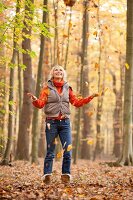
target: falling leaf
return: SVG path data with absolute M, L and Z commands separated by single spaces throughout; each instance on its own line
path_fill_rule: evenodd
M 78 94 L 77 97 L 78 99 L 82 99 L 83 98 L 81 94 Z
M 69 36 L 65 34 L 64 33 L 63 37 L 66 38 Z
M 71 28 L 72 27 L 72 23 L 70 21 L 69 23 L 69 27 Z
M 108 89 L 107 87 L 104 91 L 104 94 Z
M 56 157 L 59 158 L 61 158 L 63 154 L 62 150 L 61 152 L 58 152 Z
M 65 140 L 65 142 L 63 146 L 63 150 L 65 147 L 67 142 Z
M 93 88 L 96 86 L 93 85 L 89 87 Z
M 50 123 L 47 123 L 47 126 L 50 131 Z
M 89 83 L 86 81 L 85 83 L 88 88 L 89 84 Z
M 91 139 L 92 140 L 88 140 L 87 143 L 89 145 L 93 145 L 94 143 L 95 142 Z
M 57 145 L 58 143 L 56 139 L 56 137 L 53 142 L 53 144 Z
M 94 113 L 91 111 L 90 110 L 87 114 L 89 115 L 87 116 L 92 116 Z
M 97 38 L 97 31 L 96 31 L 92 34 L 95 35 Z
M 88 138 L 82 138 L 81 141 L 88 141 Z
M 68 145 L 67 150 L 68 151 L 72 150 L 72 145 L 70 145 L 72 144 Z
M 101 89 L 100 93 L 99 91 L 99 96 L 101 96 L 105 94 L 105 92 L 109 89 L 107 88 L 105 89 Z
M 96 71 L 99 67 L 99 64 L 97 63 L 95 63 L 95 69 Z
M 127 63 L 125 63 L 125 66 L 128 71 L 129 68 L 129 64 Z
M 100 96 L 104 95 L 103 94 L 103 90 L 102 90 L 97 94 Z

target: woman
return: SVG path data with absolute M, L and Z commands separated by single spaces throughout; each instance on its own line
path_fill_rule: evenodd
M 38 98 L 30 93 L 28 93 L 28 96 L 30 96 L 33 102 L 32 102 L 34 106 L 38 108 L 43 108 L 44 106 L 44 110 L 46 117 L 46 135 L 47 149 L 47 153 L 44 162 L 44 174 L 43 179 L 44 183 L 50 183 L 51 179 L 52 172 L 53 160 L 55 156 L 55 138 L 59 135 L 60 140 L 63 148 L 63 152 L 62 171 L 61 179 L 63 183 L 67 183 L 70 182 L 71 172 L 70 173 L 71 159 L 72 152 L 71 147 L 72 141 L 70 123 L 70 114 L 69 103 L 77 107 L 80 107 L 90 102 L 93 98 L 98 96 L 98 94 L 94 94 L 86 98 L 82 98 L 78 99 L 73 93 L 73 91 L 66 81 L 66 73 L 62 66 L 56 65 L 51 70 L 49 79 L 47 83 L 44 87 L 40 94 L 40 97 Z

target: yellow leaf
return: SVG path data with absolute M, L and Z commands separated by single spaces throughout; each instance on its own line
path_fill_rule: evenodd
M 92 140 L 88 140 L 87 143 L 89 145 L 93 145 L 94 143 L 95 142 L 91 139 Z
M 129 68 L 129 64 L 127 63 L 125 63 L 125 66 L 128 70 Z
M 81 141 L 88 141 L 88 138 L 82 138 Z
M 63 154 L 62 150 L 61 152 L 58 152 L 57 154 L 57 158 L 61 158 Z
M 99 68 L 99 64 L 97 63 L 95 63 L 95 70 Z
M 89 83 L 86 81 L 85 83 L 88 88 L 89 84 Z
M 103 90 L 102 89 L 99 93 L 99 96 L 105 95 L 103 94 L 109 89 L 107 88 Z
M 88 116 L 92 116 L 94 113 L 91 111 L 89 111 L 88 114 Z
M 104 95 L 103 94 L 103 90 L 102 90 L 97 94 L 100 96 Z
M 68 151 L 70 151 L 72 149 L 72 145 L 70 145 L 72 144 L 68 145 L 67 150 Z
M 57 145 L 58 143 L 56 139 L 54 139 L 53 144 Z
M 91 88 L 94 88 L 96 86 L 92 85 Z
M 71 28 L 72 27 L 72 23 L 70 21 L 69 23 L 69 27 Z
M 107 87 L 104 91 L 104 94 L 108 89 Z
M 65 193 L 69 194 L 70 196 L 72 193 L 72 188 L 68 187 L 65 188 Z
M 96 30 L 93 34 L 93 35 L 97 36 L 97 32 Z
M 63 37 L 66 38 L 69 36 L 65 34 L 64 33 Z
M 82 95 L 80 93 L 77 98 L 79 99 L 83 99 Z

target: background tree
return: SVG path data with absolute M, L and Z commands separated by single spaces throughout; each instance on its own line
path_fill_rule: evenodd
M 124 130 L 123 128 L 124 133 L 123 144 L 123 148 L 122 155 L 119 161 L 120 164 L 127 165 L 133 165 L 133 144 L 132 139 L 133 135 L 132 128 L 132 111 L 133 113 L 132 106 L 132 101 L 133 83 L 133 53 L 132 49 L 133 45 L 133 2 L 132 0 L 128 0 L 127 3 L 127 36 L 126 55 L 126 64 L 125 79 L 124 98 Z
M 30 100 L 27 95 L 27 93 L 32 91 L 32 60 L 30 55 L 31 51 L 31 36 L 32 24 L 34 8 L 34 1 L 32 0 L 29 1 L 27 0 L 25 2 L 25 10 L 24 27 L 22 33 L 23 36 L 22 47 L 24 51 L 23 56 L 23 65 L 27 67 L 26 68 L 24 71 L 24 86 L 23 101 L 22 110 L 20 118 L 19 131 L 17 145 L 16 155 L 16 159 L 22 159 L 29 160 L 29 137 L 31 121 L 32 113 L 32 109 Z
M 17 61 L 17 44 L 18 38 L 16 30 L 16 27 L 14 27 L 13 34 L 13 51 L 12 58 L 10 64 L 10 83 L 9 100 L 9 112 L 8 129 L 8 135 L 6 147 L 5 152 L 3 156 L 2 164 L 4 165 L 8 165 L 11 160 L 9 159 L 11 159 L 10 154 L 11 156 L 11 147 L 13 138 L 14 128 L 14 110 L 13 106 L 14 102 L 14 68 Z M 17 14 L 19 13 L 20 9 L 20 4 L 19 0 L 18 0 L 16 6 L 16 13 L 15 26 L 17 26 Z
M 37 162 L 38 160 L 38 144 L 39 140 L 38 142 L 39 134 L 39 110 L 36 108 L 34 108 L 32 124 L 32 162 Z M 42 32 L 41 34 L 40 47 L 40 51 L 38 67 L 37 77 L 36 90 L 35 94 L 38 96 L 39 96 L 40 91 L 40 87 L 42 80 L 42 70 L 44 58 L 44 54 L 45 40 L 45 32 Z M 43 25 L 46 23 L 47 19 L 47 13 L 45 9 L 43 12 L 42 26 Z M 48 1 L 46 0 L 44 0 L 44 3 L 43 4 L 44 8 L 47 8 L 47 5 Z
M 103 107 L 103 92 L 105 88 L 105 67 L 102 74 L 102 67 L 101 63 L 102 57 L 102 41 L 101 28 L 99 8 L 100 8 L 100 0 L 98 0 L 98 4 L 96 5 L 97 9 L 97 20 L 98 24 L 99 36 L 98 34 L 99 40 L 99 50 L 98 63 L 95 64 L 95 67 L 98 68 L 98 91 L 99 95 L 97 105 L 96 122 L 96 143 L 94 153 L 94 157 L 93 159 L 95 160 L 97 156 L 100 158 L 104 148 L 103 142 L 103 138 L 104 138 L 102 133 L 101 132 L 101 122 Z M 98 32 L 96 32 L 96 37 L 98 33 Z M 103 77 L 102 79 L 102 75 L 103 73 Z
M 87 35 L 89 31 L 88 25 L 89 27 L 89 15 L 88 17 L 89 2 L 85 0 L 83 3 L 84 7 L 83 20 L 83 26 L 82 41 L 81 58 L 81 64 L 82 72 L 81 70 L 82 78 L 82 85 L 81 83 L 82 88 L 81 93 L 82 91 L 83 97 L 87 97 L 89 94 L 89 78 L 88 76 L 89 72 L 88 59 L 87 55 L 88 49 L 88 37 Z M 88 110 L 89 106 L 87 105 L 85 105 L 82 109 L 83 124 L 82 137 L 83 138 L 81 148 L 81 158 L 90 158 L 90 155 L 89 146 L 87 143 L 87 139 L 89 138 L 90 132 L 90 119 L 88 116 Z

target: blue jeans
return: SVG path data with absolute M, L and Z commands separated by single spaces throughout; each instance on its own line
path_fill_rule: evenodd
M 70 145 L 72 144 L 71 131 L 70 124 L 70 120 L 68 119 L 57 120 L 49 119 L 51 120 L 46 120 L 46 133 L 47 151 L 46 156 L 44 162 L 44 174 L 50 174 L 52 173 L 53 161 L 53 160 L 55 156 L 55 146 L 56 146 L 55 142 L 55 138 L 59 135 L 60 140 L 64 151 L 63 152 L 62 170 L 62 174 L 70 174 L 71 156 L 72 158 L 72 150 L 68 151 L 67 150 L 68 145 Z

